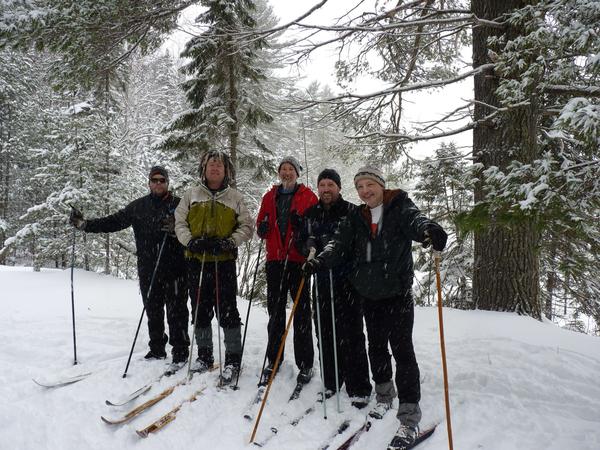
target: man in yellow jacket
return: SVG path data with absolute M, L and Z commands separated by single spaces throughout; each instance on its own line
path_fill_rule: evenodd
M 253 229 L 253 221 L 241 193 L 230 186 L 235 176 L 234 168 L 228 155 L 218 151 L 209 151 L 202 156 L 200 166 L 201 184 L 188 190 L 184 195 L 175 211 L 175 231 L 178 239 L 186 248 L 186 256 L 190 295 L 192 303 L 192 317 L 196 317 L 195 334 L 198 350 L 198 357 L 191 369 L 201 372 L 207 370 L 214 363 L 211 321 L 216 310 L 220 313 L 219 324 L 224 330 L 225 359 L 221 383 L 227 384 L 237 377 L 240 368 L 241 356 L 241 321 L 236 301 L 237 289 L 236 269 L 237 247 L 252 237 Z M 203 266 L 202 284 L 199 289 L 201 267 Z

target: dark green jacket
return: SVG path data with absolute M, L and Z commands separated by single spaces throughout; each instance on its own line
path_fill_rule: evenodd
M 371 212 L 369 207 L 363 204 L 348 213 L 346 220 L 341 223 L 333 239 L 317 257 L 328 267 L 334 267 L 347 262 L 350 266 L 348 279 L 361 296 L 371 299 L 388 298 L 403 294 L 412 287 L 413 277 L 412 241 L 423 242 L 425 230 L 434 222 L 424 216 L 403 190 L 384 190 L 383 215 L 376 235 L 371 232 Z

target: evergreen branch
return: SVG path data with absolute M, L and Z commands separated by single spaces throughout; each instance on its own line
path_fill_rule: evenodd
M 600 97 L 600 86 L 581 86 L 559 85 L 547 85 L 542 87 L 542 91 L 549 93 L 563 95 L 583 96 L 590 97 Z

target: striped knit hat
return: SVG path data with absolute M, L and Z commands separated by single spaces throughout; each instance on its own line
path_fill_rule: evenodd
M 223 187 L 229 186 L 235 179 L 235 169 L 229 156 L 229 155 L 224 152 L 217 150 L 209 150 L 202 155 L 200 161 L 200 177 L 202 182 L 205 186 L 207 185 L 206 174 L 206 167 L 210 159 L 216 159 L 222 162 L 224 166 L 225 170 L 225 177 L 223 181 Z
M 381 185 L 384 189 L 386 182 L 383 173 L 377 168 L 370 166 L 362 166 L 357 172 L 354 178 L 355 187 L 359 180 L 365 179 L 369 179 L 374 181 Z

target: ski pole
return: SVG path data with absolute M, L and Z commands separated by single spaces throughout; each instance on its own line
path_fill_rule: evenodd
M 440 341 L 442 361 L 444 384 L 445 403 L 449 449 L 453 450 L 452 428 L 451 423 L 450 406 L 449 401 L 448 378 L 446 359 L 444 333 L 443 324 L 442 301 L 441 279 L 440 272 L 440 267 L 441 252 L 439 251 L 433 250 L 433 254 L 435 263 L 436 279 L 438 298 L 438 313 L 439 323 Z
M 219 382 L 219 388 L 222 384 L 222 373 L 223 367 L 222 362 L 221 339 L 221 323 L 220 319 L 219 288 L 218 267 L 218 263 L 215 257 L 215 290 L 216 310 L 217 318 L 218 340 L 219 366 L 220 375 Z
M 159 250 L 159 254 L 155 265 L 146 297 L 146 301 L 149 301 L 150 296 L 154 282 L 157 270 L 166 241 L 167 233 L 165 233 L 164 237 Z M 128 369 L 132 356 L 133 351 L 136 343 L 140 328 L 144 316 L 145 310 L 145 302 L 139 319 L 134 339 L 130 351 L 128 359 L 124 373 L 122 377 L 126 379 Z
M 315 274 L 313 279 L 314 287 L 317 318 L 317 327 L 319 346 L 319 359 L 321 372 L 322 390 L 323 409 L 324 419 L 327 419 L 326 403 L 325 386 L 325 371 L 323 359 L 323 345 L 321 325 L 320 310 L 320 306 L 318 288 L 318 281 L 317 274 Z M 309 261 L 315 252 L 314 248 L 311 248 L 311 256 L 309 256 Z
M 245 321 L 244 332 L 242 343 L 242 347 L 240 359 L 240 369 L 238 372 L 235 384 L 232 389 L 238 389 L 238 385 L 241 369 L 242 360 L 244 352 L 246 338 L 248 327 L 249 318 L 251 306 L 254 294 L 254 291 L 257 273 L 260 262 L 260 259 L 262 247 L 262 240 L 259 248 L 253 279 L 250 295 L 248 301 L 248 305 L 246 317 Z
M 155 266 L 153 272 L 148 290 L 146 296 L 146 302 L 149 301 L 150 296 L 155 278 L 167 237 L 167 233 L 165 233 L 160 247 L 159 252 Z M 125 370 L 121 378 L 126 378 L 128 369 L 130 363 L 141 325 L 144 316 L 145 310 L 145 301 L 144 304 L 137 327 L 133 342 L 130 351 L 128 359 Z
M 73 345 L 74 355 L 74 365 L 77 365 L 76 335 L 75 322 L 74 292 L 74 275 L 75 255 L 75 251 L 76 237 L 75 228 L 73 228 L 72 239 L 72 247 L 71 270 L 70 276 L 71 288 L 71 295 L 72 317 Z
M 340 389 L 339 382 L 338 362 L 337 351 L 336 323 L 335 317 L 334 296 L 332 269 L 330 269 L 329 272 L 330 289 L 331 311 L 332 322 L 333 338 L 334 364 L 335 373 L 336 393 L 337 412 L 341 413 L 339 394 Z
M 191 342 L 190 347 L 190 351 L 188 365 L 187 379 L 189 380 L 191 377 L 191 363 L 193 355 L 194 341 L 196 337 L 197 318 L 200 301 L 201 295 L 201 290 L 204 271 L 205 260 L 206 256 L 206 251 L 203 254 L 201 265 L 200 272 L 197 295 L 196 296 L 196 308 L 194 312 L 194 323 Z
M 305 278 L 304 275 L 301 279 L 288 321 L 283 335 L 274 364 L 273 369 L 269 377 L 266 390 L 257 417 L 251 437 L 250 443 L 253 443 L 260 421 L 272 384 L 276 372 L 279 366 L 286 338 L 290 328 L 297 306 L 298 305 L 305 282 Z

